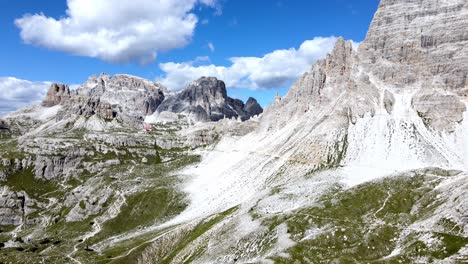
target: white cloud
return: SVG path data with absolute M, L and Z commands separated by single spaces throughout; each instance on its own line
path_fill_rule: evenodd
M 25 80 L 18 79 L 13 77 L 0 77 L 0 115 L 3 115 L 7 113 L 18 109 L 22 107 L 41 102 L 47 92 L 51 82 L 33 82 Z
M 208 47 L 212 53 L 213 51 L 214 53 L 215 49 L 214 44 L 211 42 L 208 43 Z
M 14 21 L 20 29 L 21 38 L 27 43 L 56 50 L 64 51 L 75 55 L 93 57 L 112 62 L 124 62 L 137 61 L 141 63 L 148 63 L 155 60 L 158 52 L 182 47 L 188 44 L 191 40 L 198 18 L 192 11 L 197 4 L 202 4 L 214 8 L 216 13 L 220 13 L 221 9 L 217 0 L 185 0 L 181 1 L 167 0 L 68 0 L 67 4 L 66 17 L 56 19 L 42 14 L 26 15 Z
M 171 90 L 179 90 L 183 88 L 190 82 L 202 76 L 213 76 L 218 78 L 224 80 L 227 86 L 233 88 L 265 89 L 280 88 L 287 86 L 299 76 L 305 72 L 310 70 L 312 64 L 317 60 L 323 57 L 332 50 L 337 38 L 333 37 L 317 37 L 311 40 L 304 41 L 299 48 L 295 48 L 276 50 L 261 57 L 236 57 L 230 58 L 231 65 L 227 66 L 218 66 L 213 64 L 203 65 L 194 65 L 193 61 L 178 63 L 171 62 L 158 64 L 166 75 L 158 80 Z

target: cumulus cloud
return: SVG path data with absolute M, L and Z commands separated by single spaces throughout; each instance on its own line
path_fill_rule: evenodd
M 214 8 L 217 15 L 221 10 L 218 0 L 185 0 L 181 1 L 167 0 L 67 0 L 68 9 L 65 17 L 57 19 L 41 14 L 29 14 L 15 20 L 15 24 L 19 27 L 21 38 L 27 43 L 55 50 L 67 52 L 75 55 L 93 57 L 112 62 L 126 62 L 137 61 L 141 63 L 148 63 L 155 60 L 158 52 L 182 47 L 188 44 L 191 40 L 198 18 L 192 11 L 196 5 L 204 5 Z
M 288 85 L 299 76 L 310 69 L 312 64 L 317 60 L 323 57 L 332 50 L 337 38 L 333 37 L 317 37 L 311 40 L 307 40 L 302 43 L 299 48 L 295 48 L 276 50 L 267 54 L 262 57 L 234 57 L 229 59 L 231 64 L 228 66 L 218 66 L 213 64 L 203 65 L 195 65 L 192 61 L 179 63 L 171 62 L 158 64 L 161 70 L 165 73 L 163 77 L 157 80 L 172 90 L 179 90 L 183 88 L 190 82 L 202 76 L 213 76 L 218 78 L 224 80 L 227 86 L 233 88 L 265 89 L 280 88 Z
M 0 116 L 8 113 L 18 109 L 22 107 L 37 103 L 39 103 L 44 97 L 47 92 L 51 82 L 33 82 L 25 80 L 18 79 L 13 77 L 0 77 Z

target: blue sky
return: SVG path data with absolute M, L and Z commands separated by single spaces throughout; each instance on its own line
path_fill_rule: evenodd
M 200 74 L 218 75 L 226 81 L 230 95 L 244 100 L 249 96 L 255 96 L 263 106 L 270 103 L 277 90 L 284 94 L 293 80 L 330 49 L 334 40 L 333 36 L 339 36 L 359 42 L 363 40 L 379 1 L 375 0 L 331 0 L 327 1 L 297 0 L 187 0 L 174 7 L 176 0 L 131 0 L 59 0 L 35 1 L 28 0 L 4 1 L 0 2 L 0 36 L 1 42 L 0 57 L 2 61 L 0 65 L 0 111 L 22 106 L 43 93 L 44 82 L 61 82 L 69 84 L 81 84 L 91 75 L 105 72 L 110 74 L 125 73 L 163 82 L 169 89 L 178 90 L 189 80 Z M 134 37 L 133 23 L 138 24 L 134 17 L 146 17 L 145 26 L 150 34 Z M 120 34 L 120 39 L 99 39 L 101 35 L 94 35 L 100 29 L 113 30 Z M 53 30 L 54 25 L 65 21 L 71 17 L 73 26 L 61 32 Z M 120 50 L 114 49 L 120 41 L 127 40 L 131 34 L 133 43 Z M 161 24 L 180 18 L 183 24 L 168 25 L 165 29 Z M 95 18 L 88 18 L 93 9 L 97 13 Z M 15 81 L 4 82 L 8 77 L 15 77 Z M 75 37 L 91 35 L 90 39 Z M 33 14 L 37 17 L 23 17 L 27 14 Z M 168 6 L 168 10 L 161 9 L 164 4 Z M 120 31 L 121 27 L 129 27 L 124 31 Z M 27 84 L 33 87 L 29 92 Z M 153 20 L 155 16 L 162 20 Z M 151 54 L 157 54 L 155 60 Z

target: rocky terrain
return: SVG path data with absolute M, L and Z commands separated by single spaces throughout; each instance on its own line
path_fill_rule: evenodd
M 173 117 L 174 120 L 177 120 L 178 115 L 182 115 L 192 122 L 203 121 L 218 121 L 225 118 L 238 118 L 244 121 L 263 112 L 262 108 L 254 98 L 250 97 L 245 104 L 240 100 L 228 97 L 224 82 L 212 77 L 203 77 L 188 85 L 183 91 L 169 97 L 157 108 L 155 116 L 149 118 L 148 120 L 155 120 Z
M 340 38 L 329 55 L 315 64 L 297 80 L 283 98 L 279 97 L 263 112 L 253 98 L 244 103 L 227 97 L 224 83 L 214 78 L 200 78 L 178 94 L 172 94 L 160 85 L 137 77 L 125 75 L 93 77 L 74 91 L 65 85 L 53 84 L 42 105 L 25 108 L 4 117 L 0 123 L 0 178 L 2 182 L 0 202 L 0 261 L 20 263 L 266 263 L 468 263 L 468 168 L 467 55 L 468 2 L 462 0 L 444 1 L 436 0 L 418 1 L 382 0 L 365 40 L 356 51 L 350 43 Z M 145 133 L 142 127 L 143 120 L 153 124 Z

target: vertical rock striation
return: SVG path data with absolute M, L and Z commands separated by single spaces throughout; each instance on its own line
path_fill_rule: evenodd
M 42 105 L 46 107 L 52 107 L 57 105 L 62 104 L 69 100 L 71 96 L 71 93 L 68 85 L 53 83 L 50 87 L 45 99 L 43 100 Z
M 359 53 L 362 64 L 368 72 L 376 76 L 390 85 L 405 86 L 417 83 L 425 88 L 435 88 L 442 87 L 462 95 L 468 91 L 468 2 L 464 0 L 443 1 L 397 0 L 382 0 L 375 15 L 365 40 L 360 46 Z

